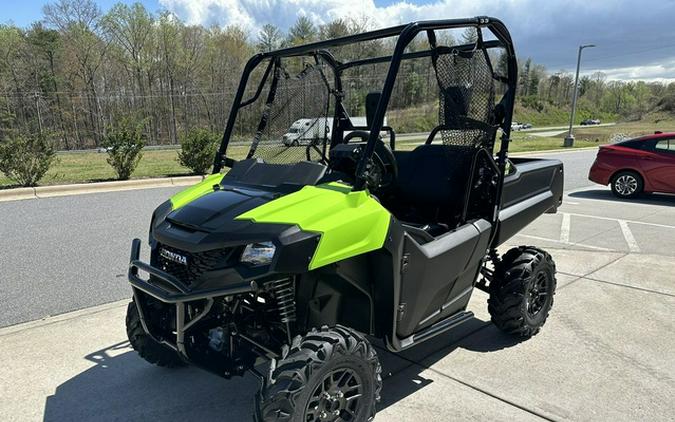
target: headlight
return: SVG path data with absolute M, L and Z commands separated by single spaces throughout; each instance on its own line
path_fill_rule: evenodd
M 245 248 L 240 259 L 241 262 L 253 265 L 261 265 L 270 264 L 274 255 L 276 248 L 272 242 L 257 242 L 259 243 L 248 244 Z

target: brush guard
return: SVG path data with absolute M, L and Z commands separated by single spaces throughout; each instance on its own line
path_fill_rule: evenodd
M 155 341 L 168 347 L 175 351 L 181 359 L 188 363 L 204 367 L 190 358 L 185 345 L 185 338 L 186 332 L 207 315 L 213 306 L 215 297 L 236 295 L 255 292 L 259 289 L 255 281 L 238 284 L 222 289 L 194 290 L 173 276 L 140 260 L 140 251 L 141 243 L 140 239 L 133 239 L 128 274 L 128 279 L 132 286 L 134 301 L 137 307 L 142 327 L 147 335 Z M 150 296 L 166 304 L 174 305 L 176 319 L 175 323 L 176 339 L 172 342 L 162 338 L 153 333 L 144 312 L 140 292 Z M 206 300 L 206 303 L 200 312 L 186 320 L 186 304 L 197 300 Z M 276 353 L 266 348 L 243 334 L 237 333 L 232 333 L 253 346 L 262 350 L 267 357 L 276 356 Z M 218 373 L 218 375 L 229 377 L 234 374 L 239 374 L 250 368 L 242 367 L 233 368 L 233 372 Z M 153 276 L 146 280 L 140 277 L 139 270 Z M 212 372 L 212 368 L 203 368 Z M 156 280 L 162 281 L 161 285 Z

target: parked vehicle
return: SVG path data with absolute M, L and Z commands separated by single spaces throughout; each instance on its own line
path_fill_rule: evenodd
M 333 117 L 325 117 L 323 118 L 305 118 L 297 120 L 292 124 L 287 133 L 282 136 L 282 141 L 285 146 L 295 146 L 315 144 L 321 144 L 325 139 L 330 139 L 333 123 Z M 367 127 L 367 118 L 362 116 L 357 116 L 353 117 L 349 117 L 352 126 L 356 128 L 363 128 Z M 384 121 L 384 126 L 387 125 L 386 115 Z M 344 134 L 346 135 L 351 131 L 345 131 Z
M 538 333 L 548 317 L 556 286 L 556 267 L 550 254 L 533 246 L 514 247 L 500 257 L 497 248 L 544 212 L 555 212 L 563 197 L 563 166 L 558 160 L 514 158 L 506 170 L 518 67 L 509 31 L 498 19 L 480 18 L 418 22 L 255 55 L 245 66 L 211 176 L 162 203 L 152 215 L 149 234 L 150 263 L 140 261 L 141 240 L 133 239 L 128 277 L 134 292 L 126 318 L 129 341 L 141 357 L 154 364 L 173 367 L 191 363 L 226 378 L 251 372 L 261 380 L 254 416 L 261 421 L 371 421 L 382 389 L 381 368 L 376 351 L 366 335 L 382 338 L 390 351 L 401 352 L 473 319 L 467 306 L 474 287 L 489 292 L 488 309 L 494 324 L 504 332 L 526 339 Z M 396 150 L 394 129 L 383 124 L 401 63 L 408 60 L 432 67 L 438 88 L 428 90 L 439 103 L 439 120 L 424 144 L 412 150 Z M 342 70 L 386 62 L 390 70 L 379 92 L 366 94 L 366 129 L 355 127 L 343 105 Z M 304 116 L 334 121 L 330 138 L 303 148 L 286 148 L 277 135 Z M 228 145 L 239 117 L 252 117 L 242 111 L 259 110 L 260 117 L 247 158 L 237 161 L 228 156 Z M 358 58 L 340 56 L 340 52 L 352 52 L 362 42 L 378 41 L 397 37 L 391 56 Z M 477 41 L 464 45 L 442 45 L 439 30 L 476 28 Z M 428 38 L 428 47 L 406 54 L 406 48 L 419 34 Z M 503 57 L 509 74 L 495 76 L 491 57 Z M 505 82 L 504 95 L 495 99 L 495 80 Z M 256 365 L 269 364 L 263 376 Z M 390 133 L 387 142 L 382 141 L 382 131 Z M 496 149 L 498 128 L 503 132 Z
M 514 131 L 519 131 L 523 129 L 524 129 L 524 125 L 520 123 L 516 122 L 512 122 L 511 126 L 511 130 Z
M 333 118 L 326 117 L 322 118 L 302 118 L 292 123 L 287 133 L 283 135 L 282 140 L 283 144 L 287 146 L 295 146 L 320 143 L 325 139 L 330 137 L 333 122 Z
M 534 126 L 530 123 L 523 123 L 522 125 L 522 129 L 530 129 Z
M 604 185 L 610 185 L 613 193 L 620 198 L 632 198 L 644 193 L 654 192 L 675 193 L 675 133 L 658 133 L 624 141 L 615 144 L 600 146 L 598 153 L 589 173 L 589 180 Z
M 602 122 L 600 120 L 596 119 L 586 119 L 581 122 L 581 125 L 598 125 Z

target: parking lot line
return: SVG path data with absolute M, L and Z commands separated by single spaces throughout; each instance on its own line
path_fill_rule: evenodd
M 659 295 L 670 297 L 675 297 L 673 294 L 665 292 L 647 288 L 636 286 L 629 285 L 627 284 L 610 281 L 600 279 L 589 276 L 579 277 L 593 282 L 608 284 L 619 287 L 637 290 L 643 292 Z
M 607 252 L 612 251 L 612 249 L 590 245 L 585 244 L 576 242 L 565 242 L 560 240 L 552 239 L 544 237 L 519 233 L 518 232 L 517 236 L 528 238 L 536 240 L 547 241 L 572 246 L 577 246 L 590 249 Z
M 671 229 L 675 229 L 675 226 L 655 223 L 646 222 L 635 220 L 626 220 L 608 217 L 599 216 L 595 215 L 584 214 L 574 213 L 563 213 L 565 214 L 569 214 L 570 216 L 574 216 L 592 218 L 603 220 L 614 221 L 618 222 L 623 221 L 627 223 L 636 224 L 640 224 L 655 227 L 666 228 Z
M 562 219 L 560 235 L 560 242 L 567 243 L 571 242 L 570 241 L 571 219 L 570 214 L 566 213 L 562 213 Z
M 617 220 L 630 251 L 638 254 L 641 250 L 629 226 L 628 225 L 627 221 L 623 220 Z

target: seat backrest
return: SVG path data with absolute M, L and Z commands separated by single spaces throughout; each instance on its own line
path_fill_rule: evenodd
M 462 222 L 465 204 L 467 198 L 468 188 L 472 174 L 472 165 L 476 152 L 476 148 L 468 146 L 452 145 L 421 145 L 410 151 L 398 151 L 394 153 L 396 157 L 399 171 L 395 197 L 400 206 L 411 210 L 409 219 L 415 219 L 422 223 L 443 223 L 452 226 Z

